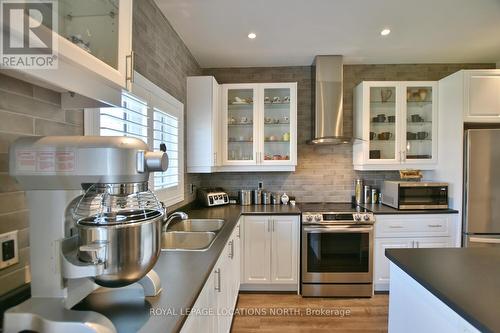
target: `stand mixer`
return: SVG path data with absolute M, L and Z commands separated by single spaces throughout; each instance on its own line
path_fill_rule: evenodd
M 114 288 L 126 286 L 137 282 L 143 287 L 145 296 L 154 296 L 162 291 L 158 275 L 152 269 L 159 256 L 161 248 L 161 230 L 165 212 L 163 206 L 148 188 L 149 172 L 165 171 L 169 165 L 165 151 L 151 152 L 143 141 L 129 137 L 48 136 L 44 137 L 26 137 L 16 140 L 10 147 L 9 173 L 19 182 L 26 193 L 29 208 L 31 288 L 32 298 L 6 311 L 4 317 L 4 332 L 16 332 L 27 330 L 45 332 L 117 332 L 110 319 L 94 311 L 75 311 L 70 309 L 95 290 L 101 286 Z

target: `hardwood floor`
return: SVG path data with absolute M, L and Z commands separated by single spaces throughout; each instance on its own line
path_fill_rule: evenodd
M 282 332 L 291 333 L 362 332 L 387 332 L 388 310 L 388 294 L 379 294 L 371 298 L 303 298 L 297 295 L 287 294 L 252 294 L 240 293 L 237 308 L 232 327 L 231 333 L 278 333 Z

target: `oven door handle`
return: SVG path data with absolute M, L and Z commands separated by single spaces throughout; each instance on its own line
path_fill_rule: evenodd
M 323 226 L 319 227 L 304 227 L 303 230 L 305 232 L 327 233 L 346 232 L 358 232 L 360 233 L 365 232 L 369 232 L 373 230 L 373 226 L 352 227 L 332 226 Z

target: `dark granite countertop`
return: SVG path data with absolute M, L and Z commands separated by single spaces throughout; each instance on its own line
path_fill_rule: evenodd
M 186 310 L 193 306 L 241 215 L 253 215 L 257 214 L 270 215 L 297 215 L 301 213 L 296 206 L 284 205 L 241 206 L 237 205 L 226 205 L 226 206 L 207 208 L 194 208 L 186 210 L 190 218 L 220 218 L 226 221 L 216 240 L 209 250 L 204 252 L 188 251 L 168 251 L 162 252 L 154 269 L 161 279 L 163 290 L 159 296 L 144 298 L 142 289 L 136 285 L 118 289 L 108 289 L 102 288 L 87 297 L 77 307 L 82 310 L 94 310 L 107 316 L 114 324 L 119 332 L 179 332 L 187 316 Z
M 376 215 L 386 215 L 409 214 L 456 214 L 459 212 L 453 209 L 438 209 L 416 210 L 400 210 L 381 204 L 360 204 L 360 206 L 371 211 Z
M 388 249 L 385 253 L 390 260 L 476 328 L 482 332 L 500 332 L 500 250 L 496 248 L 448 248 L 446 249 Z

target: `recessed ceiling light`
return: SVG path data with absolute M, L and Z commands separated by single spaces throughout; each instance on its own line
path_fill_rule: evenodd
M 256 34 L 254 33 L 249 33 L 248 36 L 249 39 L 255 39 L 256 38 Z
M 385 29 L 383 29 L 380 33 L 382 36 L 386 36 L 390 34 L 391 32 L 391 30 L 387 28 Z

